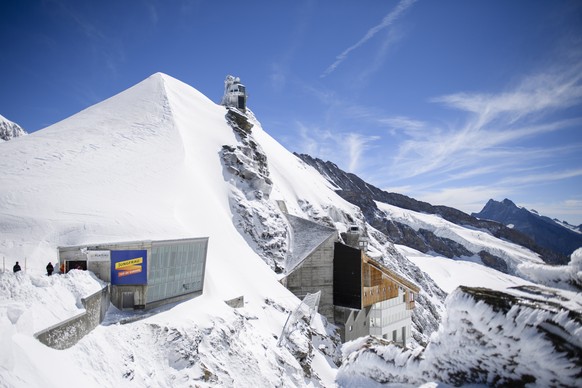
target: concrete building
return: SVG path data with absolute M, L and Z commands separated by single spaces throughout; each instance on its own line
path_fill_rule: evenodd
M 59 262 L 63 264 L 66 272 L 72 269 L 84 269 L 92 271 L 102 280 L 111 284 L 111 303 L 121 309 L 135 309 L 148 308 L 193 297 L 202 293 L 204 280 L 208 241 L 208 237 L 175 240 L 123 242 L 63 247 L 59 247 Z
M 397 342 L 405 346 L 411 335 L 411 317 L 414 306 L 414 295 L 420 291 L 419 287 L 395 273 L 377 261 L 367 256 L 363 251 L 340 243 L 336 243 L 334 253 L 334 293 L 333 298 L 335 323 L 339 326 L 342 339 L 348 341 L 367 335 L 373 335 Z
M 411 317 L 414 306 L 415 295 L 420 291 L 419 287 L 365 254 L 368 243 L 367 238 L 363 237 L 364 232 L 357 226 L 352 226 L 340 236 L 347 245 L 338 242 L 339 238 L 335 230 L 301 218 L 287 214 L 285 203 L 279 203 L 280 207 L 287 217 L 290 227 L 290 250 L 286 265 L 285 277 L 280 281 L 299 298 L 321 291 L 321 298 L 319 304 L 319 312 L 339 327 L 342 340 L 348 341 L 367 335 L 374 335 L 405 345 L 411 336 Z
M 313 294 L 321 290 L 321 295 L 318 312 L 325 316 L 329 321 L 333 323 L 333 258 L 334 244 L 338 238 L 336 230 L 293 215 L 285 214 L 290 226 L 290 249 L 286 264 L 286 275 L 281 281 L 287 288 L 300 298 L 305 297 L 308 293 Z

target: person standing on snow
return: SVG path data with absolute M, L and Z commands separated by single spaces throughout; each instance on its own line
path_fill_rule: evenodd
M 13 267 L 13 272 L 15 273 L 21 271 L 21 268 L 17 260 L 16 263 Z
M 51 276 L 53 272 L 54 268 L 51 262 L 50 261 L 46 267 L 47 272 L 48 276 Z

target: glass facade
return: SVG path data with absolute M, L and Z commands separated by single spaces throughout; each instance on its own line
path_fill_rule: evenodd
M 203 285 L 207 250 L 208 238 L 154 242 L 152 244 L 148 267 L 147 303 L 154 302 L 190 293 L 202 291 Z
M 405 343 L 410 334 L 410 330 L 412 310 L 406 309 L 406 303 L 404 299 L 405 291 L 399 288 L 399 296 L 374 304 L 371 309 L 370 314 L 370 334 L 380 337 L 391 339 L 396 342 L 400 342 Z

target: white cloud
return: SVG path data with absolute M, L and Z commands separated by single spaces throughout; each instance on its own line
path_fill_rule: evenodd
M 565 221 L 573 225 L 578 225 L 582 224 L 582 198 L 571 198 L 565 200 L 548 203 L 530 202 L 517 205 L 530 209 L 534 209 L 542 215 L 552 218 L 556 218 L 560 220 Z
M 506 183 L 516 185 L 521 185 L 539 183 L 549 183 L 555 181 L 578 177 L 582 175 L 582 168 L 577 169 L 573 169 L 562 171 L 556 171 L 533 174 L 522 176 L 513 176 L 501 181 L 501 183 Z
M 470 113 L 465 123 L 446 130 L 425 123 L 422 132 L 404 131 L 410 138 L 401 143 L 393 167 L 404 176 L 415 176 L 423 174 L 461 171 L 489 164 L 497 165 L 501 162 L 499 156 L 503 153 L 505 166 L 509 162 L 516 167 L 528 162 L 523 156 L 531 152 L 539 157 L 543 152 L 538 149 L 526 148 L 511 148 L 515 154 L 506 151 L 517 143 L 544 134 L 582 125 L 582 117 L 564 120 L 548 120 L 549 113 L 582 103 L 582 65 L 576 64 L 569 67 L 563 67 L 560 74 L 554 69 L 545 73 L 528 77 L 514 90 L 497 94 L 474 94 L 458 93 L 437 98 L 433 100 Z M 553 157 L 551 153 L 545 152 L 546 157 Z
M 422 121 L 414 119 L 409 118 L 404 116 L 396 116 L 392 117 L 378 118 L 377 122 L 388 127 L 390 133 L 395 134 L 400 131 L 404 132 L 410 136 L 413 137 L 421 133 L 422 130 L 426 129 L 426 123 Z
M 346 151 L 349 158 L 348 167 L 348 172 L 353 172 L 357 171 L 360 164 L 362 158 L 362 154 L 370 147 L 370 143 L 372 143 L 379 139 L 379 137 L 373 136 L 364 136 L 360 134 L 356 133 L 349 133 L 345 138 L 345 143 L 340 143 Z
M 497 119 L 503 118 L 506 124 L 511 124 L 529 115 L 555 109 L 564 109 L 582 102 L 582 63 L 575 62 L 569 66 L 556 66 L 545 72 L 527 77 L 513 90 L 496 94 L 473 93 L 458 93 L 434 98 L 432 102 L 439 102 L 454 108 L 470 112 L 476 115 L 475 125 L 483 126 Z
M 415 0 L 401 0 L 393 10 L 383 18 L 381 23 L 368 30 L 366 34 L 355 44 L 349 47 L 336 57 L 336 61 L 327 68 L 320 77 L 325 77 L 332 73 L 343 61 L 345 61 L 350 53 L 364 44 L 382 30 L 390 26 L 411 6 L 417 1 Z
M 297 122 L 299 136 L 298 143 L 291 147 L 300 150 L 297 152 L 304 153 L 326 160 L 332 160 L 349 172 L 355 173 L 360 167 L 365 154 L 380 137 L 374 136 L 368 136 L 353 132 L 343 132 L 323 130 L 318 127 L 312 127 L 304 125 L 303 123 Z

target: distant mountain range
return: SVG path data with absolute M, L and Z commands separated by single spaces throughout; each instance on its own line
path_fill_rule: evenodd
M 7 141 L 20 136 L 26 135 L 27 133 L 22 127 L 15 123 L 7 119 L 0 115 L 0 139 L 3 141 Z
M 566 264 L 570 260 L 563 251 L 545 247 L 517 228 L 509 228 L 505 224 L 484 219 L 479 219 L 454 208 L 443 206 L 436 206 L 414 199 L 402 194 L 386 192 L 366 182 L 354 174 L 345 172 L 332 162 L 326 161 L 303 154 L 295 154 L 305 162 L 315 168 L 325 177 L 337 187 L 337 193 L 346 200 L 361 208 L 367 222 L 388 236 L 394 243 L 405 245 L 426 253 L 431 251 L 450 258 L 476 255 L 480 256 L 482 261 L 488 266 L 502 271 L 507 272 L 506 262 L 498 257 L 486 252 L 470 250 L 465 246 L 445 237 L 436 236 L 434 232 L 424 229 L 415 230 L 401 221 L 387 218 L 378 208 L 375 201 L 381 202 L 421 213 L 437 215 L 450 222 L 462 226 L 486 230 L 494 236 L 523 246 L 539 254 L 546 263 L 555 264 Z
M 482 210 L 478 213 L 471 214 L 480 219 L 493 220 L 519 231 L 530 237 L 539 245 L 546 248 L 565 255 L 569 255 L 575 250 L 582 247 L 582 233 L 580 233 L 582 225 L 575 227 L 560 221 L 554 220 L 539 214 L 535 211 L 531 211 L 518 206 L 509 199 L 505 199 L 500 202 L 490 199 Z

